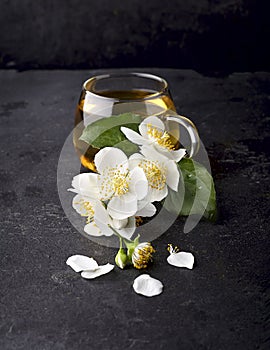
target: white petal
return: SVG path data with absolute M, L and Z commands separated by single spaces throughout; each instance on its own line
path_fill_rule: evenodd
M 151 126 L 155 128 L 159 131 L 163 132 L 165 128 L 164 125 L 164 123 L 158 118 L 154 116 L 150 116 L 143 120 L 143 121 L 139 126 L 139 130 L 141 134 L 144 138 L 148 138 L 148 136 L 147 129 L 148 129 L 147 125 L 150 124 L 151 124 Z
M 146 199 L 148 198 L 144 198 L 144 199 L 137 202 L 137 209 L 138 211 L 145 207 L 149 202 L 150 201 Z
M 145 174 L 142 168 L 138 167 L 135 167 L 130 173 L 131 178 L 130 179 L 130 192 L 136 195 L 138 200 L 140 200 L 144 198 L 147 194 L 148 190 L 148 182 Z
M 79 191 L 73 188 L 69 188 L 68 191 L 78 194 L 79 192 Z
M 156 208 L 153 204 L 149 203 L 147 203 L 146 206 L 145 206 L 141 209 L 136 212 L 135 216 L 150 217 L 152 217 L 156 212 Z
M 129 158 L 129 160 L 138 160 L 138 163 L 141 159 L 145 159 L 144 158 L 140 153 L 136 153 L 132 154 Z
M 127 138 L 128 139 L 133 143 L 138 145 L 142 145 L 147 143 L 147 140 L 139 134 L 131 129 L 125 127 L 121 127 L 121 130 Z
M 174 266 L 181 267 L 185 267 L 189 269 L 192 269 L 194 264 L 194 257 L 191 253 L 185 252 L 180 252 L 178 253 L 172 253 L 167 259 L 168 263 Z
M 183 149 L 176 150 L 171 152 L 173 158 L 172 159 L 177 162 L 178 162 L 185 156 L 186 152 L 186 150 L 182 148 Z
M 179 173 L 176 163 L 173 161 L 171 160 L 167 162 L 166 167 L 167 167 L 166 182 L 169 187 L 175 191 L 179 190 L 178 189 L 179 177 L 180 176 Z
M 130 217 L 127 224 L 124 228 L 120 229 L 117 229 L 117 231 L 122 237 L 127 239 L 131 239 L 132 236 L 136 229 L 136 221 L 135 217 Z
M 75 272 L 79 272 L 85 270 L 89 270 L 93 271 L 97 269 L 98 267 L 98 265 L 96 261 L 92 258 L 86 257 L 88 256 L 78 255 L 75 255 L 71 256 L 67 259 L 66 264 L 70 266 Z
M 111 229 L 108 225 L 110 224 L 110 220 L 109 215 L 107 211 L 103 205 L 99 202 L 95 207 L 94 221 L 95 223 L 98 227 L 103 235 L 108 236 L 109 236 L 113 235 L 113 231 Z
M 100 173 L 107 168 L 114 167 L 115 167 L 121 164 L 124 166 L 126 165 L 127 167 L 127 157 L 124 152 L 119 149 L 112 147 L 106 147 L 102 149 L 95 155 L 94 161 L 98 172 Z
M 174 162 L 179 162 L 184 156 L 186 154 L 186 150 L 184 149 L 175 150 L 170 150 L 160 146 L 157 144 L 155 144 L 155 148 L 163 155 L 169 159 L 176 161 Z
M 90 222 L 90 223 L 85 225 L 84 227 L 84 231 L 89 235 L 94 236 L 101 236 L 102 234 L 101 230 L 100 229 L 96 224 L 95 222 Z
M 162 190 L 155 189 L 153 188 L 149 188 L 148 193 L 147 197 L 146 195 L 146 200 L 151 203 L 156 201 L 160 201 L 165 198 L 168 194 L 168 189 L 166 184 Z
M 99 268 L 94 271 L 83 271 L 80 276 L 86 279 L 93 279 L 100 276 L 108 273 L 114 269 L 114 265 L 107 263 L 106 265 L 102 265 L 98 267 Z
M 144 145 L 145 146 L 141 146 L 141 152 L 145 157 L 146 158 L 150 160 L 158 161 L 161 163 L 166 163 L 168 160 L 168 158 L 159 152 L 152 146 Z
M 141 161 L 141 160 L 145 159 L 143 155 L 139 153 L 135 153 L 129 157 L 129 169 L 132 170 L 136 167 L 138 166 L 138 165 Z
M 83 173 L 78 175 L 77 175 L 73 178 L 72 183 L 73 188 L 76 190 L 70 189 L 72 191 L 91 198 L 98 198 L 99 191 L 97 183 L 97 176 L 99 175 L 92 173 Z
M 78 194 L 73 198 L 72 205 L 72 206 L 76 211 L 76 212 L 83 216 L 87 216 L 89 215 L 89 211 L 87 210 L 83 204 L 83 203 L 87 202 L 94 207 L 96 203 L 96 200 L 88 197 L 84 197 Z
M 121 220 L 134 215 L 136 213 L 137 209 L 137 197 L 129 192 L 121 196 L 115 197 L 112 198 L 108 204 L 108 205 L 107 209 L 109 214 L 112 218 Z
M 72 205 L 73 209 L 75 209 L 77 213 L 83 216 L 84 216 L 88 215 L 88 211 L 86 209 L 83 205 L 83 202 L 86 200 L 81 195 L 77 194 L 73 199 L 72 201 Z
M 151 277 L 150 275 L 146 274 L 142 274 L 134 280 L 133 287 L 134 291 L 139 294 L 149 297 L 155 296 L 161 294 L 163 289 L 163 284 L 158 280 Z
M 97 181 L 99 187 L 100 195 L 100 199 L 103 201 L 105 201 L 109 199 L 113 196 L 114 192 L 114 189 L 112 185 L 110 185 L 110 181 L 108 181 L 109 178 L 110 180 L 112 176 L 109 169 L 107 169 L 103 171 L 102 175 L 99 175 Z

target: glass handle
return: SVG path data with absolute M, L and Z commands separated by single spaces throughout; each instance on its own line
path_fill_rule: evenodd
M 200 140 L 197 129 L 196 128 L 192 121 L 185 117 L 180 115 L 176 115 L 178 116 L 171 116 L 166 118 L 168 121 L 172 121 L 177 123 L 184 127 L 186 130 L 189 136 L 190 140 L 190 145 L 189 156 L 190 158 L 194 156 L 198 152 L 200 144 Z

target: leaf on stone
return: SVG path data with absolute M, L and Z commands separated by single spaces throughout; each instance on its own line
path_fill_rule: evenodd
M 180 173 L 180 179 L 177 193 L 170 189 L 167 197 L 164 203 L 165 208 L 169 211 L 179 215 L 188 216 L 194 214 L 201 215 L 210 220 L 214 221 L 216 217 L 216 196 L 213 178 L 204 166 L 197 162 L 189 158 L 183 158 L 178 164 L 178 169 Z

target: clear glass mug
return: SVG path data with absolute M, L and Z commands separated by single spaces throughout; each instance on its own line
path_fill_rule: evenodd
M 94 157 L 99 150 L 90 146 L 80 139 L 83 131 L 86 126 L 100 119 L 125 113 L 133 113 L 139 115 L 142 119 L 154 115 L 160 118 L 164 123 L 172 141 L 176 149 L 181 145 L 185 147 L 190 157 L 197 153 L 199 145 L 199 138 L 197 130 L 193 123 L 187 118 L 177 114 L 174 103 L 170 94 L 167 82 L 164 79 L 154 75 L 143 73 L 111 73 L 92 77 L 84 83 L 75 115 L 75 127 L 73 135 L 73 140 L 75 148 L 80 158 L 82 165 L 95 172 Z M 181 136 L 186 134 L 185 143 Z

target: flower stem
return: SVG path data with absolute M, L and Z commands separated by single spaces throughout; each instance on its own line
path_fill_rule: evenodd
M 125 241 L 123 242 L 127 245 L 126 246 L 129 244 L 131 244 L 135 241 L 129 240 L 127 239 L 122 237 L 110 224 L 109 226 L 114 233 L 119 239 L 120 240 Z

